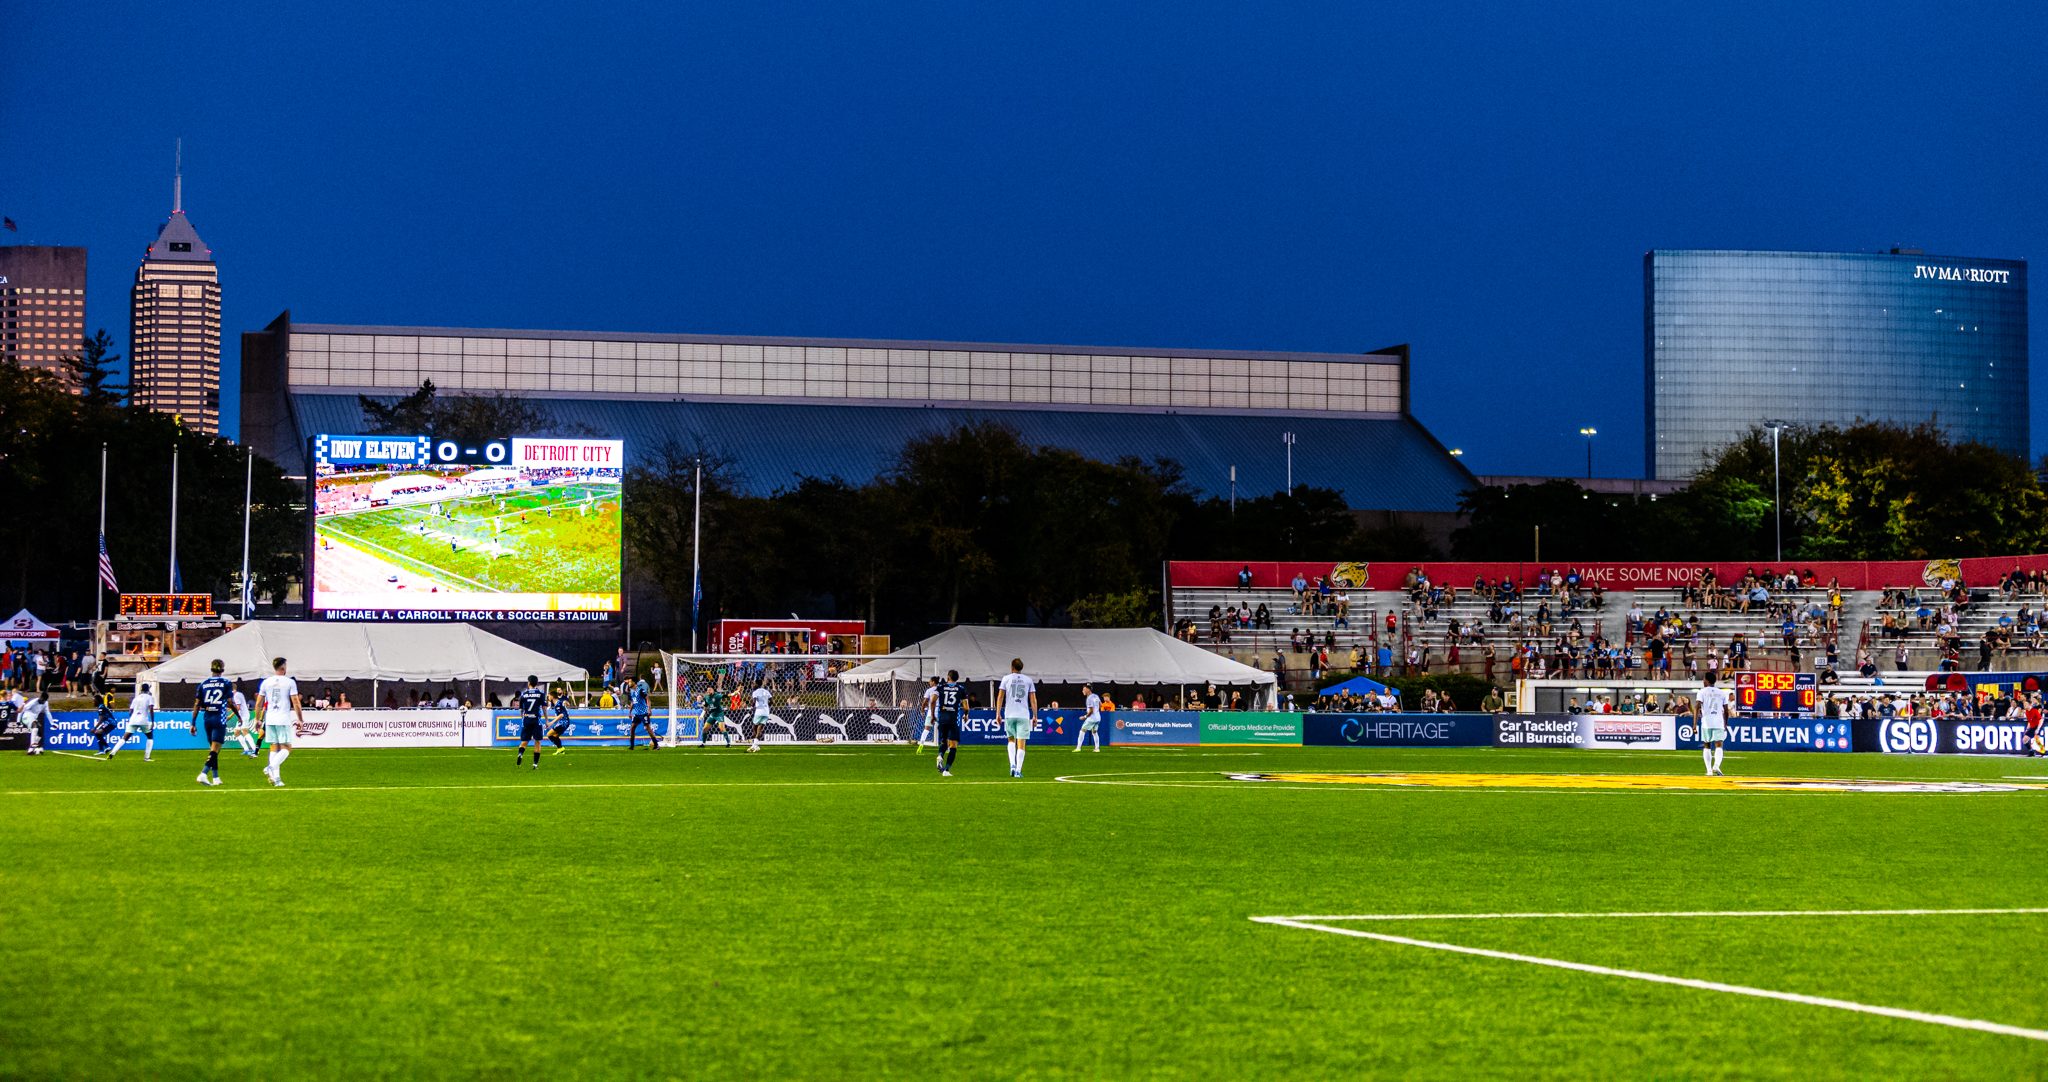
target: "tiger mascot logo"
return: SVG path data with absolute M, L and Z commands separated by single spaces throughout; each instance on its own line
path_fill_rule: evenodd
M 1331 585 L 1358 588 L 1368 587 L 1369 564 L 1364 562 L 1335 563 L 1330 574 Z
M 1923 584 L 1928 587 L 1937 587 L 1944 578 L 1957 581 L 1961 579 L 1960 559 L 1934 559 L 1926 562 L 1922 572 Z

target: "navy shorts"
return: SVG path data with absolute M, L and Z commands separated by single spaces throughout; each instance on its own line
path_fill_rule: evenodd
M 212 744 L 225 744 L 227 737 L 227 728 L 224 718 L 204 718 L 204 726 L 207 743 Z
M 937 722 L 937 738 L 941 744 L 949 742 L 958 743 L 960 739 L 960 727 L 957 719 L 949 720 L 942 717 Z
M 528 719 L 522 722 L 520 743 L 537 742 L 544 739 L 541 724 L 538 720 Z

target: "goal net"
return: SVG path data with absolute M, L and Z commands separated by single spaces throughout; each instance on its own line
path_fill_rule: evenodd
M 702 740 L 705 702 L 715 695 L 723 705 L 724 721 L 736 741 L 752 735 L 756 688 L 769 692 L 769 709 L 760 737 L 767 743 L 888 743 L 915 739 L 924 689 L 937 667 L 933 657 L 897 655 L 743 654 L 683 654 L 664 651 L 662 684 L 667 694 L 668 732 L 675 741 Z

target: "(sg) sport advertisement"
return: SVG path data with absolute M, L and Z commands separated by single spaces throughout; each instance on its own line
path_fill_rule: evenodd
M 602 439 L 513 437 L 467 442 L 421 435 L 319 435 L 311 441 L 313 531 L 309 609 L 325 619 L 437 619 L 606 620 L 621 607 L 623 441 Z

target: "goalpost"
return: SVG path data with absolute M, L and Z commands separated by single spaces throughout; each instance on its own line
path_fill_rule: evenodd
M 725 719 L 736 743 L 751 734 L 754 689 L 765 686 L 770 692 L 770 713 L 761 737 L 765 743 L 897 743 L 917 739 L 924 689 L 937 670 L 935 657 L 898 655 L 742 654 L 691 654 L 663 651 L 663 685 L 667 698 L 669 740 L 676 743 L 702 739 L 702 705 L 709 694 L 726 700 Z M 736 693 L 740 706 L 731 704 Z

